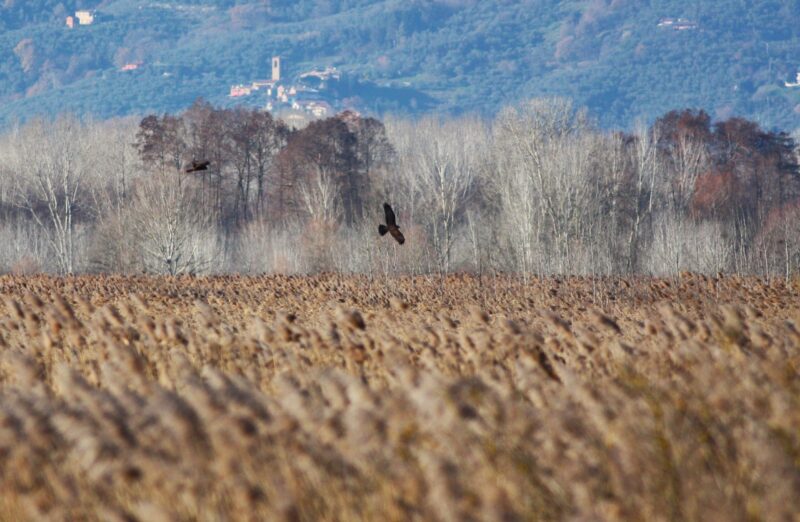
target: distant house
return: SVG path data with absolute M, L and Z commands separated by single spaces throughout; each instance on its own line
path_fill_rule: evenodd
M 299 100 L 294 100 L 291 105 L 292 109 L 297 110 L 301 110 L 311 114 L 316 117 L 319 118 L 325 117 L 333 113 L 333 109 L 330 104 L 324 101 L 320 100 L 305 101 Z
M 124 65 L 120 68 L 120 71 L 130 71 L 138 69 L 138 67 L 143 63 L 141 62 L 136 62 L 132 63 L 128 63 Z
M 299 76 L 300 79 L 304 79 L 313 77 L 318 79 L 324 81 L 330 78 L 339 79 L 340 75 L 336 67 L 328 66 L 324 69 L 314 69 L 310 71 L 303 73 Z
M 237 97 L 248 96 L 251 94 L 252 90 L 251 86 L 247 86 L 240 84 L 236 85 L 230 87 L 229 97 Z
M 284 103 L 288 103 L 289 99 L 288 91 L 287 90 L 284 86 L 280 85 L 279 85 L 276 90 L 276 99 Z
M 657 25 L 658 27 L 672 29 L 677 31 L 681 31 L 695 29 L 697 28 L 697 23 L 684 18 L 662 18 Z
M 80 10 L 75 12 L 75 19 L 76 17 L 80 25 L 91 25 L 94 21 L 94 11 L 84 10 Z
M 332 114 L 333 110 L 331 106 L 327 102 L 321 101 L 316 102 L 310 102 L 305 106 L 305 110 L 317 117 L 320 118 L 324 117 L 330 114 Z
M 67 16 L 66 19 L 66 26 L 71 29 L 75 28 L 74 27 L 75 20 L 74 19 L 72 16 Z
M 334 67 L 329 66 L 324 69 L 316 69 L 303 73 L 298 76 L 298 82 L 303 86 L 318 89 L 326 89 L 329 81 L 341 79 L 338 70 Z
M 796 81 L 794 82 L 784 82 L 785 86 L 791 88 L 800 86 L 800 72 L 799 72 L 797 73 L 796 74 Z

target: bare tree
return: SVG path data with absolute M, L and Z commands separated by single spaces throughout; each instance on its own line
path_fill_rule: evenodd
M 643 253 L 642 270 L 654 275 L 663 276 L 688 271 L 713 274 L 730 269 L 734 245 L 727 241 L 721 224 L 712 222 L 699 222 L 685 216 L 677 216 L 668 211 L 654 216 L 652 231 L 653 239 Z
M 299 191 L 304 208 L 311 220 L 327 223 L 336 223 L 342 218 L 342 200 L 335 179 L 329 167 L 312 164 L 309 167 L 310 172 L 306 179 L 300 181 Z
M 424 223 L 430 231 L 440 272 L 446 273 L 450 271 L 452 249 L 455 238 L 455 229 L 467 208 L 467 204 L 476 187 L 476 178 L 487 163 L 488 143 L 488 131 L 478 119 L 467 118 L 445 121 L 430 117 L 413 124 L 396 124 L 390 131 L 390 136 L 406 135 L 397 140 L 398 173 L 402 180 L 392 179 L 403 184 L 413 201 L 420 206 L 417 217 L 424 218 Z
M 37 226 L 34 222 L 26 217 L 11 220 L 0 224 L 0 243 L 3 247 L 0 251 L 0 271 L 9 271 L 19 273 L 30 273 L 52 270 L 54 267 L 48 263 L 50 246 L 41 228 Z
M 238 220 L 247 221 L 250 216 L 249 204 L 251 187 L 255 172 L 253 161 L 255 145 L 255 138 L 259 130 L 257 124 L 251 113 L 242 109 L 237 109 L 232 115 L 230 132 L 231 136 L 231 152 L 232 162 L 236 175 L 236 185 L 234 201 L 234 217 Z
M 134 118 L 124 118 L 89 124 L 86 129 L 88 140 L 87 151 L 91 160 L 87 190 L 91 197 L 91 214 L 92 224 L 88 255 L 89 269 L 116 272 L 131 272 L 136 270 L 138 260 L 134 254 L 135 244 L 126 214 L 132 198 L 132 188 L 138 178 L 145 174 L 135 142 L 139 122 Z
M 82 192 L 86 175 L 86 130 L 74 117 L 64 116 L 51 123 L 40 120 L 33 121 L 15 133 L 12 141 L 15 152 L 13 168 L 17 175 L 15 193 L 17 204 L 24 208 L 44 233 L 53 253 L 59 273 L 70 274 L 76 271 L 77 222 L 81 211 L 85 211 L 86 195 Z
M 86 149 L 92 161 L 88 173 L 92 180 L 92 187 L 99 190 L 93 195 L 94 203 L 98 208 L 106 204 L 100 199 L 107 199 L 118 205 L 128 200 L 132 182 L 136 177 L 141 175 L 143 166 L 135 143 L 138 123 L 136 118 L 117 118 L 89 124 L 85 129 L 88 141 Z
M 688 209 L 698 177 L 710 167 L 710 158 L 707 144 L 690 134 L 681 133 L 674 144 L 668 151 L 668 159 L 672 171 L 671 182 L 668 188 L 671 194 L 671 200 L 675 209 L 684 212 Z
M 600 143 L 583 110 L 577 110 L 568 99 L 535 99 L 504 111 L 495 124 L 495 139 L 498 155 L 496 184 L 499 188 L 504 215 L 520 248 L 519 260 L 523 271 L 529 270 L 533 262 L 533 245 L 547 249 L 547 255 L 540 255 L 541 270 L 567 272 L 576 268 L 576 249 L 591 238 L 594 214 L 602 187 L 595 173 L 596 162 L 593 158 Z
M 632 203 L 630 181 L 633 177 L 634 163 L 631 151 L 635 138 L 622 132 L 614 132 L 610 134 L 598 137 L 603 142 L 594 150 L 599 184 L 597 207 L 598 215 L 598 230 L 594 236 L 593 247 L 598 254 L 594 264 L 594 271 L 608 274 L 623 273 L 627 268 L 627 260 L 619 252 L 625 252 L 625 235 L 631 214 L 630 210 Z
M 256 210 L 259 217 L 264 217 L 264 205 L 266 197 L 266 186 L 267 175 L 273 163 L 274 158 L 281 148 L 285 146 L 289 133 L 287 126 L 281 120 L 275 121 L 268 112 L 255 112 L 253 116 L 256 124 L 256 131 L 253 142 L 252 153 L 252 162 L 255 173 L 257 186 L 256 201 Z
M 221 258 L 222 254 L 219 244 L 215 217 L 212 210 L 201 206 L 200 190 L 193 190 L 188 183 L 178 182 L 175 178 L 179 173 L 166 174 L 154 174 L 137 185 L 128 217 L 134 229 L 143 268 L 148 272 L 172 274 L 201 273 L 212 269 Z
M 633 217 L 628 236 L 627 270 L 630 274 L 638 268 L 639 243 L 643 224 L 648 217 L 652 216 L 653 210 L 655 181 L 661 166 L 657 152 L 658 132 L 656 127 L 648 129 L 639 123 L 636 133 L 636 140 L 634 148 L 634 174 Z
M 534 249 L 538 245 L 542 223 L 541 200 L 536 190 L 536 184 L 532 171 L 526 169 L 526 163 L 518 152 L 514 141 L 517 137 L 517 130 L 512 127 L 516 122 L 501 119 L 495 126 L 494 171 L 492 186 L 496 192 L 500 208 L 498 225 L 507 241 L 507 249 L 515 255 L 516 267 L 526 281 L 530 273 L 534 271 Z
M 137 144 L 143 161 L 152 168 L 161 172 L 180 169 L 185 160 L 186 148 L 186 131 L 183 118 L 178 116 L 165 115 L 160 118 L 154 115 L 149 115 L 142 120 L 137 135 Z

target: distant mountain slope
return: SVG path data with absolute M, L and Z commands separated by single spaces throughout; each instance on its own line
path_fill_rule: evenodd
M 98 117 L 182 109 L 199 96 L 224 106 L 242 102 L 227 97 L 229 85 L 267 77 L 271 55 L 281 55 L 287 76 L 318 66 L 335 65 L 358 90 L 358 79 L 434 97 L 435 102 L 422 104 L 394 99 L 395 90 L 372 90 L 363 108 L 372 112 L 436 110 L 446 112 L 473 111 L 490 115 L 506 104 L 538 95 L 567 95 L 588 106 L 602 125 L 628 127 L 638 118 L 650 119 L 673 108 L 698 107 L 720 117 L 735 114 L 753 118 L 766 126 L 793 129 L 800 126 L 800 89 L 785 86 L 800 68 L 800 2 L 787 0 L 740 1 L 614 0 L 567 1 L 545 0 L 271 0 L 106 1 L 6 0 L 0 6 L 0 121 L 69 110 Z M 78 9 L 95 9 L 95 22 L 68 29 L 64 21 Z M 120 71 L 125 64 L 138 64 L 136 70 Z

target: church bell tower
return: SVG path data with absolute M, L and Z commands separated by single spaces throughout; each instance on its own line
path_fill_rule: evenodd
M 272 81 L 280 81 L 280 57 L 275 55 L 272 59 Z

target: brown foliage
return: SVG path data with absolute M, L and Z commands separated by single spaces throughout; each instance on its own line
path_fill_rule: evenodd
M 694 215 L 704 217 L 729 216 L 742 196 L 743 190 L 740 182 L 731 171 L 723 172 L 708 172 L 699 176 L 695 184 L 695 189 L 692 202 L 692 210 Z

